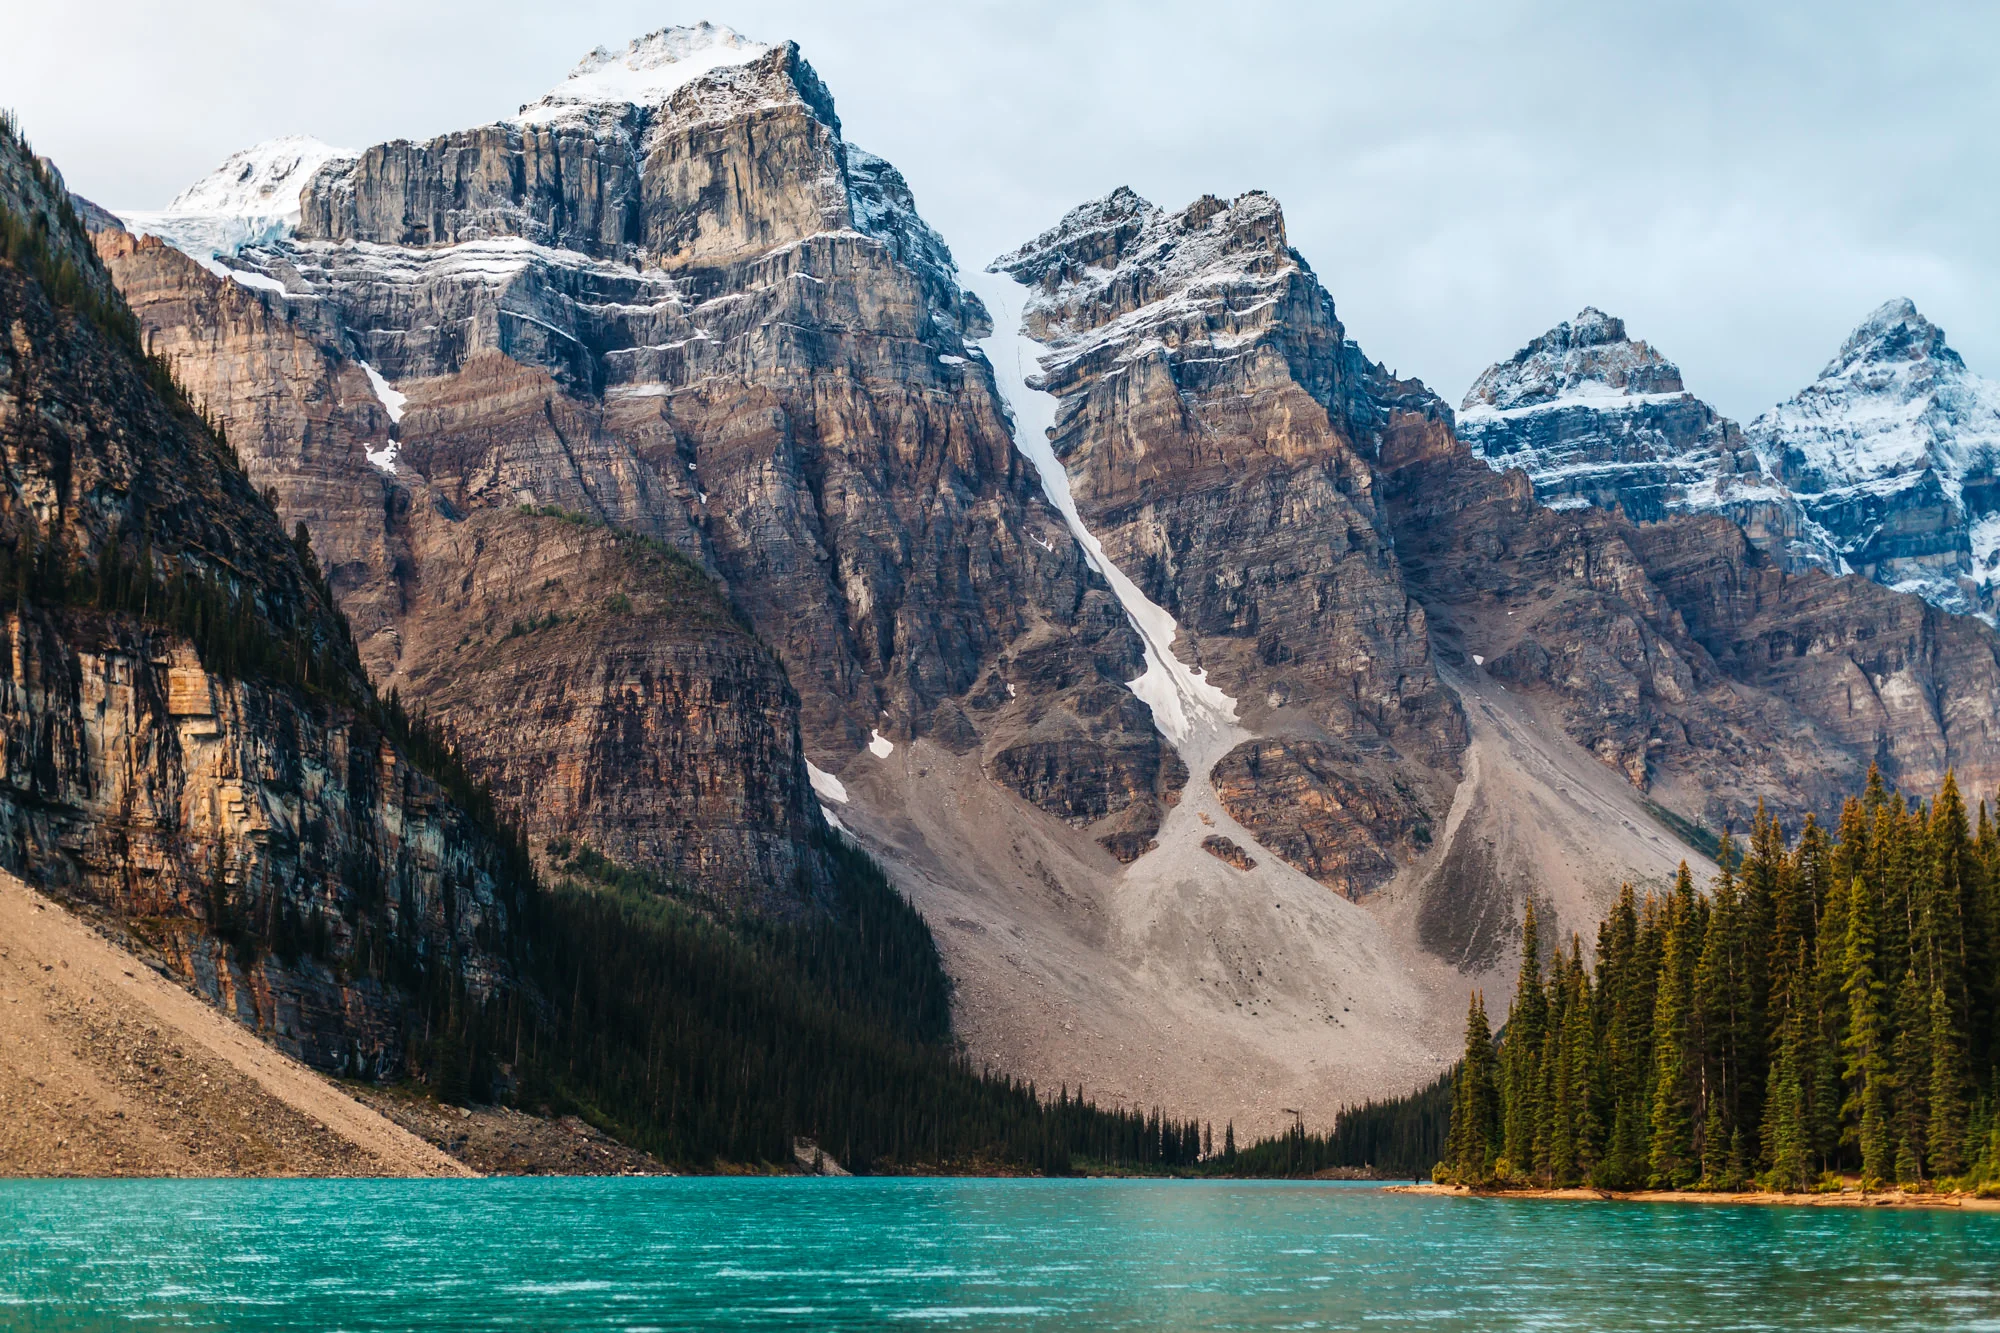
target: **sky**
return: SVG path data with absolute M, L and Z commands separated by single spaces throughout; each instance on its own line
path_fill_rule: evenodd
M 795 40 L 835 95 L 847 139 L 895 162 L 963 267 L 978 267 L 1122 183 L 1165 207 L 1260 188 L 1283 203 L 1291 242 L 1332 291 L 1342 323 L 1367 353 L 1457 402 L 1481 369 L 1588 304 L 1607 310 L 1681 366 L 1689 388 L 1742 422 L 1809 383 L 1853 326 L 1884 299 L 1912 297 L 1977 372 L 2000 376 L 2000 5 L 1915 0 L 1595 3 L 1101 0 L 708 0 L 704 5 L 620 0 L 227 2 L 223 0 L 0 0 L 0 98 L 78 191 L 111 208 L 156 208 L 235 149 L 284 133 L 307 133 L 350 148 L 492 121 L 542 94 L 591 48 L 705 17 L 763 41 Z

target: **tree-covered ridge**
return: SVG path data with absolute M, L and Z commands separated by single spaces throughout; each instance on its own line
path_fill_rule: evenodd
M 1710 891 L 1699 894 L 1684 863 L 1669 895 L 1638 897 L 1628 885 L 1597 935 L 1594 964 L 1587 965 L 1579 937 L 1545 953 L 1531 899 L 1526 910 L 1518 990 L 1496 1041 L 1480 996 L 1473 996 L 1439 1180 L 1596 1187 L 1805 1190 L 1844 1172 L 1869 1184 L 1969 1187 L 2000 1179 L 2000 830 L 1983 800 L 1973 820 L 1950 774 L 1932 802 L 1908 802 L 1871 771 L 1864 794 L 1847 799 L 1832 837 L 1810 817 L 1791 844 L 1761 809 L 1741 860 L 1726 838 Z

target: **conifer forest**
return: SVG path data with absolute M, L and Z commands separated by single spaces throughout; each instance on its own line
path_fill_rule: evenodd
M 1437 1179 L 1473 1185 L 1593 1186 L 1606 1189 L 1815 1190 L 1858 1178 L 1863 1187 L 1968 1188 L 2000 1176 L 2000 1067 L 1996 1067 L 1996 981 L 2000 981 L 2000 830 L 1985 801 L 1972 816 L 1951 774 L 1930 802 L 1906 800 L 1871 770 L 1865 792 L 1846 801 L 1832 835 L 1809 816 L 1792 839 L 1761 811 L 1742 851 L 1724 837 L 1713 882 L 1701 889 L 1684 863 L 1670 894 L 1640 896 L 1627 885 L 1587 954 L 1583 939 L 1543 940 L 1532 900 L 1527 903 L 1518 990 L 1496 1035 L 1480 994 L 1470 1001 L 1464 1059 L 1454 1078 L 1450 1126 Z

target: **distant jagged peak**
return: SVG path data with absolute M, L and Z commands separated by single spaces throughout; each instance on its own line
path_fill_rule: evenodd
M 1861 369 L 1915 362 L 1935 362 L 1952 371 L 1964 371 L 1964 363 L 1957 353 L 1946 344 L 1944 332 L 1920 313 L 1910 298 L 1900 297 L 1887 301 L 1875 309 L 1851 332 L 1836 355 L 1819 374 L 1822 380 L 1846 377 Z
M 1808 493 L 1889 482 L 1897 485 L 1935 467 L 1955 494 L 1965 478 L 2000 463 L 2000 385 L 1969 370 L 1938 328 L 1905 297 L 1879 305 L 1849 335 L 1816 380 L 1751 423 L 1747 431 L 1760 452 L 1774 459 L 1796 491 Z
M 747 37 L 728 27 L 704 21 L 690 26 L 669 26 L 634 39 L 619 50 L 601 46 L 582 58 L 565 81 L 536 102 L 523 106 L 514 121 L 524 124 L 548 123 L 576 109 L 605 104 L 626 104 L 651 107 L 664 106 L 679 89 L 714 71 L 748 65 L 777 48 Z
M 1685 393 L 1679 368 L 1643 341 L 1629 339 L 1624 320 L 1587 306 L 1572 319 L 1556 325 L 1509 358 L 1486 369 L 1468 390 L 1461 407 L 1461 414 L 1529 410 L 1577 402 Z
M 1213 195 L 1202 196 L 1173 214 L 1148 201 L 1128 186 L 1120 186 L 1103 196 L 1073 208 L 1054 226 L 1027 243 L 995 260 L 991 269 L 1010 273 L 1025 282 L 1084 280 L 1087 270 L 1110 271 L 1127 264 L 1140 264 L 1161 272 L 1191 273 L 1224 254 L 1255 252 L 1296 260 L 1288 251 L 1282 210 L 1273 196 L 1255 189 L 1227 201 Z

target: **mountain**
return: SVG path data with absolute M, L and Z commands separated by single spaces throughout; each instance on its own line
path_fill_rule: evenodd
M 1456 418 L 1460 437 L 1497 471 L 1517 466 L 1528 473 L 1538 500 L 1551 508 L 1618 507 L 1637 522 L 1656 522 L 1670 513 L 1720 512 L 1739 522 L 1757 543 L 1791 568 L 1840 568 L 1832 540 L 1768 472 L 1737 426 L 1686 390 L 1679 369 L 1647 343 L 1629 339 L 1623 321 L 1590 307 L 1483 372 L 1465 396 Z
M 1852 332 L 1812 385 L 1752 422 L 1745 436 L 1774 474 L 1786 484 L 1852 567 L 1889 586 L 1916 593 L 1946 609 L 1994 614 L 1994 580 L 2000 576 L 2000 487 L 1996 487 L 1996 462 L 2000 462 L 2000 385 L 1970 372 L 1939 330 L 1907 300 L 1893 300 L 1876 309 Z
M 1483 373 L 1469 390 L 1457 415 L 1458 432 L 1494 468 L 1519 467 L 1528 473 L 1538 498 L 1551 506 L 1617 506 L 1636 521 L 1653 522 L 1671 513 L 1718 513 L 1730 518 L 1788 569 L 1853 570 L 1895 589 L 1915 593 L 1945 610 L 1993 617 L 1993 580 L 2000 571 L 2000 522 L 1993 478 L 2000 441 L 2000 386 L 1970 372 L 1939 331 L 1905 299 L 1886 303 L 1862 322 L 1811 386 L 1741 429 L 1684 389 L 1678 370 L 1646 344 L 1627 338 L 1622 321 L 1589 308 Z
M 1047 1086 L 1279 1129 L 1291 1112 L 1424 1084 L 1455 1055 L 1468 990 L 1505 984 L 1524 897 L 1558 930 L 1595 924 L 1622 880 L 1658 884 L 1765 800 L 1788 823 L 1829 810 L 1874 760 L 1897 782 L 2000 784 L 2000 643 L 1986 626 L 1821 564 L 1815 529 L 1734 428 L 1684 392 L 1678 370 L 1593 311 L 1494 370 L 1464 413 L 1367 358 L 1264 193 L 1161 208 L 1122 188 L 1078 207 L 980 272 L 962 272 L 894 167 L 848 143 L 831 95 L 799 51 L 702 25 L 591 53 L 563 86 L 504 121 L 328 160 L 301 185 L 297 225 L 201 264 L 156 238 L 100 229 L 95 241 L 152 343 L 226 431 L 286 522 L 305 522 L 373 678 L 440 729 L 528 834 L 539 867 L 699 897 L 728 919 L 798 927 L 842 910 L 844 850 L 865 847 L 928 923 L 953 984 L 949 1026 L 969 1058 Z M 1711 493 L 1758 536 L 1702 508 Z
M 446 997 L 481 1003 L 512 991 L 528 882 L 511 840 L 454 796 L 451 767 L 412 757 L 424 740 L 373 697 L 311 552 L 290 540 L 229 449 L 143 347 L 140 330 L 98 260 L 58 175 L 30 154 L 9 121 L 0 125 L 0 319 L 12 332 L 0 355 L 0 450 L 8 464 L 0 498 L 0 584 L 7 588 L 0 690 L 0 867 L 105 918 L 209 999 L 316 1068 L 379 1077 L 407 1068 L 430 1008 Z

